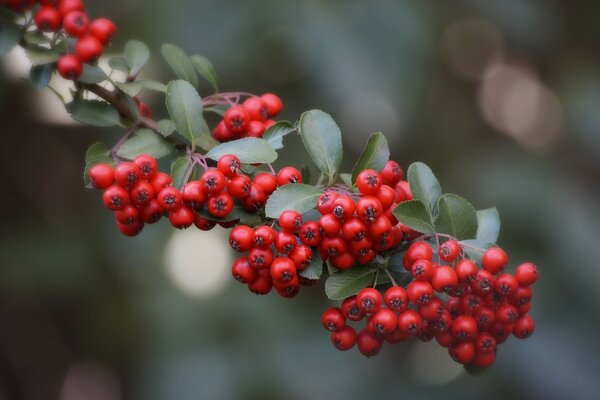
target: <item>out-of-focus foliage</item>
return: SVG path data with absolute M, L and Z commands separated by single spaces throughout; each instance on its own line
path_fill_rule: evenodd
M 190 53 L 206 54 L 220 74 L 222 91 L 277 92 L 285 101 L 284 119 L 296 120 L 304 109 L 321 108 L 334 116 L 344 133 L 345 169 L 350 170 L 368 136 L 380 130 L 389 138 L 392 156 L 406 166 L 417 159 L 431 165 L 447 191 L 465 194 L 478 209 L 497 206 L 503 222 L 499 243 L 510 252 L 512 267 L 522 261 L 536 261 L 541 272 L 532 313 L 538 323 L 535 335 L 525 342 L 511 338 L 491 370 L 477 377 L 468 376 L 435 346 L 410 344 L 387 347 L 375 359 L 334 351 L 318 320 L 328 303 L 322 289 L 305 290 L 298 299 L 287 301 L 274 296 L 254 297 L 229 277 L 230 253 L 222 230 L 213 234 L 173 233 L 169 227 L 148 230 L 135 240 L 120 236 L 101 207 L 97 194 L 85 191 L 80 178 L 85 148 L 106 134 L 110 144 L 119 133 L 66 125 L 49 93 L 39 94 L 18 78 L 25 66 L 18 54 L 11 54 L 0 70 L 0 114 L 2 118 L 0 236 L 0 399 L 78 399 L 91 392 L 99 399 L 336 399 L 397 397 L 463 399 L 586 399 L 597 398 L 600 348 L 594 336 L 600 325 L 600 276 L 595 253 L 600 235 L 600 112 L 599 3 L 522 0 L 405 1 L 309 0 L 291 2 L 271 0 L 173 0 L 88 1 L 91 14 L 113 16 L 119 27 L 116 50 L 132 37 L 146 41 L 155 57 L 164 41 L 177 44 Z M 287 137 L 285 159 L 300 165 L 310 163 L 304 154 L 296 151 L 300 138 Z M 154 57 L 145 77 L 169 76 L 168 66 Z M 166 111 L 148 95 L 145 99 L 160 116 Z

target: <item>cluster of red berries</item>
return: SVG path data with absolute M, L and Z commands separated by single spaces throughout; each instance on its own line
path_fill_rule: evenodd
M 356 343 L 361 353 L 369 357 L 378 353 L 384 342 L 395 343 L 409 340 L 413 337 L 425 342 L 435 339 L 442 346 L 447 348 L 450 355 L 456 362 L 483 368 L 489 366 L 495 361 L 497 345 L 503 343 L 511 334 L 522 339 L 529 337 L 534 331 L 534 321 L 528 313 L 531 307 L 532 290 L 531 286 L 538 278 L 537 268 L 531 262 L 518 265 L 514 274 L 502 273 L 508 262 L 508 255 L 500 247 L 492 247 L 483 254 L 481 270 L 471 259 L 459 258 L 461 251 L 460 243 L 448 239 L 438 249 L 439 260 L 454 266 L 433 263 L 433 249 L 427 242 L 417 241 L 410 245 L 404 256 L 403 265 L 412 276 L 412 280 L 406 288 L 394 285 L 388 288 L 383 295 L 376 288 L 363 288 L 357 295 L 345 299 L 339 308 L 329 308 L 322 314 L 322 324 L 331 334 L 331 341 L 336 348 L 343 351 L 351 349 Z M 360 321 L 367 317 L 365 327 L 358 332 L 346 321 Z
M 62 29 L 66 35 L 77 39 L 74 49 L 74 53 L 63 55 L 57 63 L 57 70 L 63 78 L 74 80 L 81 76 L 83 69 L 83 63 L 91 63 L 95 61 L 102 55 L 104 46 L 108 44 L 116 31 L 116 25 L 107 18 L 99 18 L 91 21 L 85 11 L 85 6 L 82 0 L 41 0 L 35 1 L 3 0 L 2 4 L 12 9 L 21 12 L 38 4 L 41 6 L 34 12 L 34 23 L 41 32 L 56 32 Z
M 220 142 L 225 142 L 246 137 L 253 137 L 260 138 L 268 128 L 277 123 L 272 119 L 283 110 L 283 104 L 281 100 L 277 95 L 271 93 L 267 93 L 260 96 L 252 96 L 248 98 L 240 105 L 236 105 L 229 108 L 225 113 L 222 120 L 218 123 L 212 133 L 213 137 Z

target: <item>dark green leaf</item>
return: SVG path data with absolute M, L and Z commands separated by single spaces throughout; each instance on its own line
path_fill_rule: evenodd
M 201 99 L 195 88 L 189 82 L 182 80 L 177 80 L 169 83 L 167 87 L 166 101 L 166 105 L 172 120 L 174 123 L 177 131 L 191 143 L 197 138 L 202 135 L 207 135 L 207 126 L 202 114 L 202 104 Z
M 9 52 L 18 44 L 22 37 L 23 31 L 18 25 L 11 21 L 0 18 L 0 55 L 1 57 Z
M 148 129 L 139 129 L 135 134 L 123 143 L 119 149 L 117 154 L 121 157 L 132 160 L 140 154 L 147 154 L 157 158 L 161 158 L 173 153 L 175 149 L 173 145 L 168 142 L 160 135 Z
M 119 125 L 120 123 L 119 113 L 109 104 L 103 101 L 89 100 L 83 100 L 79 99 L 72 102 L 67 107 L 75 120 L 81 123 L 95 126 L 108 127 Z
M 26 50 L 26 54 L 33 66 L 38 65 L 49 64 L 58 61 L 61 56 L 59 52 L 42 47 L 38 46 L 29 46 Z
M 129 67 L 129 74 L 132 76 L 136 76 L 142 69 L 148 61 L 150 57 L 150 52 L 147 46 L 143 43 L 139 41 L 135 40 L 131 40 L 126 43 L 124 50 L 124 53 L 127 64 Z
M 352 171 L 352 183 L 355 183 L 357 177 L 360 172 L 366 169 L 372 169 L 379 171 L 384 168 L 385 164 L 389 161 L 390 152 L 387 140 L 383 134 L 378 132 L 370 136 L 364 150 Z
M 50 42 L 49 38 L 47 37 L 41 32 L 37 30 L 33 30 L 35 31 L 28 31 L 24 33 L 23 39 L 29 44 L 41 45 L 42 44 L 49 44 Z
M 109 64 L 110 68 L 120 71 L 128 75 L 130 74 L 130 68 L 128 64 L 127 65 L 127 60 L 123 57 L 114 57 L 109 60 L 108 64 Z
M 189 56 L 179 48 L 171 44 L 164 44 L 161 48 L 161 52 L 164 58 L 176 75 L 177 77 L 190 83 L 195 88 L 198 84 L 197 74 Z
M 464 240 L 459 242 L 463 249 L 471 259 L 477 263 L 481 263 L 482 256 L 485 251 L 489 248 L 493 246 L 493 244 L 477 240 Z
M 303 113 L 300 119 L 299 127 L 303 143 L 318 169 L 331 179 L 335 176 L 339 169 L 343 158 L 343 153 L 341 131 L 333 119 L 327 114 L 319 110 L 314 110 Z
M 83 83 L 92 84 L 103 82 L 107 80 L 108 78 L 104 71 L 98 67 L 87 64 L 83 64 L 83 70 L 82 75 L 76 80 Z
M 47 87 L 50 81 L 53 72 L 55 68 L 53 64 L 44 64 L 46 65 L 33 66 L 30 71 L 30 81 L 33 87 L 38 91 L 42 90 Z
M 430 217 L 423 202 L 419 200 L 412 200 L 408 201 L 405 201 L 398 204 L 394 211 L 394 215 L 401 223 L 418 232 L 423 233 L 434 233 L 435 230 L 431 222 Z
M 268 142 L 262 139 L 256 138 L 243 138 L 236 140 L 223 143 L 211 149 L 206 155 L 206 157 L 216 160 L 225 155 L 230 154 L 236 155 L 243 164 L 266 163 L 271 163 L 277 159 L 277 154 Z
M 114 160 L 110 156 L 110 152 L 104 143 L 98 142 L 89 147 L 86 153 L 85 159 L 86 165 L 83 176 L 84 180 L 85 186 L 89 188 L 92 188 L 90 180 L 88 174 L 90 168 L 99 163 L 106 163 L 114 166 Z
M 151 80 L 138 80 L 131 82 L 117 82 L 116 85 L 119 89 L 131 96 L 137 96 L 142 89 L 152 90 L 164 93 L 166 92 L 167 88 L 165 85 L 159 82 Z
M 477 233 L 477 216 L 474 207 L 467 201 L 458 195 L 450 194 L 444 194 L 439 198 L 438 205 L 439 215 L 435 222 L 436 231 L 448 234 L 460 240 L 467 239 L 474 239 Z
M 295 129 L 290 122 L 286 121 L 280 121 L 266 130 L 262 138 L 271 144 L 274 150 L 278 150 L 284 147 L 283 144 L 283 137 L 290 133 L 294 132 Z
M 342 300 L 348 297 L 356 294 L 362 289 L 371 285 L 374 279 L 377 269 L 368 267 L 356 267 L 348 270 L 335 273 L 328 278 L 325 284 L 325 292 L 329 299 L 334 300 Z
M 408 180 L 410 184 L 410 188 L 414 199 L 421 200 L 432 218 L 432 221 L 436 210 L 438 200 L 441 195 L 441 188 L 437 179 L 429 167 L 423 163 L 419 162 L 414 162 L 409 168 L 407 174 Z
M 283 211 L 288 210 L 294 210 L 302 214 L 316 207 L 318 198 L 324 192 L 320 189 L 311 185 L 301 184 L 288 184 L 277 189 L 270 197 L 265 207 L 266 216 L 277 220 Z
M 216 91 L 218 91 L 219 81 L 218 75 L 216 73 L 213 64 L 206 58 L 202 56 L 198 55 L 193 55 L 191 58 L 192 63 L 198 73 L 207 80 Z
M 171 166 L 171 176 L 173 181 L 172 185 L 180 190 L 186 182 L 184 181 L 187 174 L 191 165 L 190 161 L 187 157 L 183 156 L 174 160 Z
M 300 170 L 301 171 L 302 181 L 302 182 L 306 184 L 310 184 L 311 182 L 311 176 L 312 178 L 311 170 L 308 166 L 304 165 L 303 165 Z
M 157 122 L 157 128 L 163 137 L 167 137 L 171 135 L 175 130 L 175 125 L 172 120 L 166 119 Z
M 478 240 L 490 243 L 495 243 L 498 238 L 500 230 L 500 221 L 498 212 L 496 208 L 488 208 L 490 209 L 481 210 L 477 211 L 477 215 L 478 225 L 476 238 Z
M 323 262 L 317 250 L 313 248 L 313 255 L 310 262 L 309 266 L 303 270 L 298 272 L 299 276 L 312 280 L 318 280 L 322 276 L 323 270 Z
M 475 366 L 471 364 L 465 364 L 467 365 L 463 365 L 464 370 L 470 375 L 473 376 L 477 376 L 489 370 L 489 368 L 483 368 Z

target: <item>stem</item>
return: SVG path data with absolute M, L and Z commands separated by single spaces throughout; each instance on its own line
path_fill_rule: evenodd
M 120 148 L 129 138 L 138 128 L 137 124 L 128 129 L 121 139 L 112 147 L 110 152 L 112 158 L 117 162 L 121 161 L 119 155 L 118 157 L 118 152 Z
M 276 172 L 272 164 L 270 163 L 267 164 L 270 170 L 273 175 L 276 175 Z
M 385 272 L 390 279 L 393 285 L 394 286 L 398 286 L 398 285 L 393 277 L 390 272 L 386 269 L 384 269 Z

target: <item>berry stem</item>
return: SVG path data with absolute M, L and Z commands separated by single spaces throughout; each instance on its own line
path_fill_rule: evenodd
M 126 131 L 126 132 L 116 144 L 111 148 L 110 153 L 112 158 L 118 163 L 122 159 L 118 156 L 118 152 L 120 148 L 130 137 L 139 127 L 139 125 L 135 124 Z
M 393 285 L 394 286 L 398 286 L 397 282 L 395 280 L 391 274 L 387 269 L 384 269 L 385 272 L 391 281 Z

